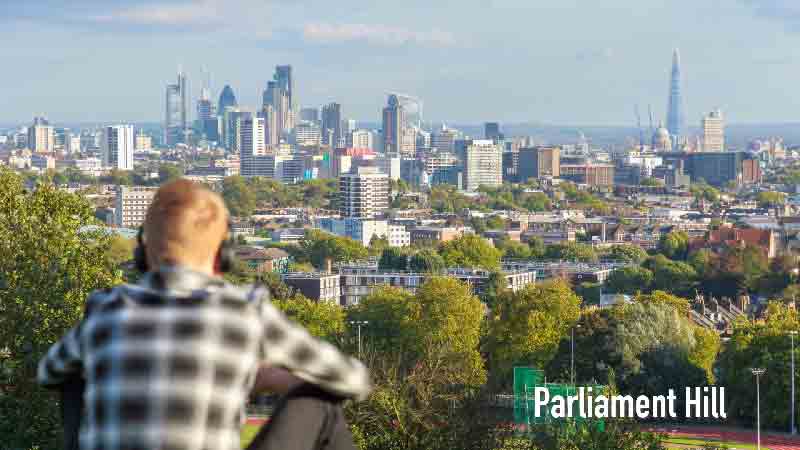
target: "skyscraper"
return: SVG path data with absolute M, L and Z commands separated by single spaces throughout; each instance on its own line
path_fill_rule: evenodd
M 389 193 L 388 184 L 388 175 L 382 172 L 376 167 L 368 167 L 360 166 L 349 173 L 341 174 L 339 178 L 339 198 L 340 210 L 342 217 L 368 219 L 381 215 L 388 207 L 388 199 Z
M 463 189 L 467 191 L 475 191 L 481 186 L 496 187 L 502 185 L 502 148 L 497 144 L 490 140 L 473 140 L 464 142 L 463 157 L 463 170 L 464 174 L 463 185 Z
M 223 89 L 220 94 L 217 112 L 219 115 L 223 115 L 225 111 L 226 107 L 237 107 L 238 105 L 234 92 L 230 85 L 225 85 Z
M 54 129 L 44 117 L 35 117 L 32 125 L 28 128 L 27 137 L 27 145 L 30 150 L 37 153 L 44 152 L 53 152 L 55 148 L 55 134 Z
M 384 152 L 388 154 L 399 155 L 403 145 L 405 114 L 404 110 L 397 96 L 393 94 L 388 97 L 387 105 L 383 110 L 383 124 L 382 128 L 383 132 L 384 148 Z
M 165 145 L 174 145 L 178 143 L 185 143 L 187 139 L 189 115 L 189 103 L 187 81 L 185 74 L 179 70 L 176 84 L 168 84 L 166 88 L 166 101 L 164 133 L 165 141 Z
M 485 139 L 492 140 L 496 142 L 500 140 L 503 140 L 504 136 L 500 131 L 500 127 L 499 123 L 495 122 L 486 122 L 484 126 L 484 135 Z
M 342 122 L 341 105 L 334 102 L 322 107 L 322 118 L 321 131 L 323 144 L 330 146 L 332 148 L 337 148 L 343 146 L 344 142 L 344 134 L 342 131 Z
M 108 167 L 119 170 L 134 170 L 133 155 L 135 147 L 133 125 L 116 125 L 105 127 L 102 133 L 101 148 L 102 162 L 104 167 Z
M 272 80 L 268 82 L 263 94 L 263 107 L 271 105 L 276 115 L 279 136 L 285 136 L 289 134 L 294 127 L 296 120 L 294 92 L 294 84 L 292 74 L 292 70 L 291 65 L 277 66 Z
M 681 86 L 682 82 L 681 77 L 679 52 L 676 48 L 673 53 L 672 65 L 668 103 L 667 116 L 667 129 L 674 142 L 683 133 L 684 120 L 683 101 L 681 93 Z
M 303 121 L 314 122 L 318 122 L 319 118 L 319 108 L 303 108 L 300 112 L 300 119 Z
M 276 68 L 274 78 L 280 88 L 284 90 L 288 97 L 289 103 L 293 109 L 295 104 L 294 91 L 294 82 L 292 74 L 292 65 L 278 65 Z
M 702 121 L 703 137 L 703 152 L 719 152 L 724 151 L 724 121 L 721 110 L 717 109 L 704 116 Z

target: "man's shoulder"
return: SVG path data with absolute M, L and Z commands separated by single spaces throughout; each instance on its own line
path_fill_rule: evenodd
M 225 300 L 247 304 L 259 305 L 262 301 L 269 299 L 269 290 L 266 286 L 258 284 L 252 284 L 236 285 L 226 281 L 210 288 Z

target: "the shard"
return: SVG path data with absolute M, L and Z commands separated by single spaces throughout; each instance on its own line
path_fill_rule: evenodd
M 681 76 L 679 51 L 675 48 L 673 55 L 667 114 L 667 129 L 670 135 L 674 138 L 680 137 L 683 131 L 684 123 L 684 108 L 681 90 Z

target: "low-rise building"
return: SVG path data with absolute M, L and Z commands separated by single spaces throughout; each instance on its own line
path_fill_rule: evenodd
M 275 248 L 242 247 L 237 247 L 235 252 L 237 260 L 247 263 L 249 267 L 257 272 L 266 273 L 266 272 L 281 273 L 287 272 L 291 259 L 289 254 L 283 250 Z
M 341 278 L 339 274 L 315 272 L 314 273 L 298 272 L 292 272 L 281 275 L 284 283 L 300 292 L 304 296 L 312 300 L 320 302 L 326 302 L 339 304 L 341 300 L 341 291 L 340 282 Z

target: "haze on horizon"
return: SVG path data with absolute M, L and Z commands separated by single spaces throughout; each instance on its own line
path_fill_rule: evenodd
M 215 99 L 224 84 L 231 84 L 242 106 L 260 107 L 262 91 L 276 64 L 292 64 L 301 108 L 339 101 L 347 118 L 376 122 L 388 90 L 412 94 L 424 100 L 426 119 L 465 124 L 487 121 L 630 126 L 635 123 L 634 105 L 638 103 L 644 122 L 650 104 L 657 122 L 665 117 L 672 48 L 680 48 L 687 124 L 696 126 L 702 114 L 718 107 L 724 110 L 728 123 L 797 122 L 800 118 L 794 106 L 800 103 L 794 74 L 800 72 L 800 3 L 795 0 L 717 0 L 706 2 L 686 0 L 567 0 L 532 2 L 525 0 L 489 1 L 466 0 L 375 2 L 304 0 L 63 0 L 4 0 L 0 5 L 0 58 L 4 63 L 0 75 L 0 123 L 25 123 L 42 112 L 54 122 L 162 121 L 165 89 L 181 65 L 189 77 L 193 101 L 199 94 L 204 66 L 211 74 Z

